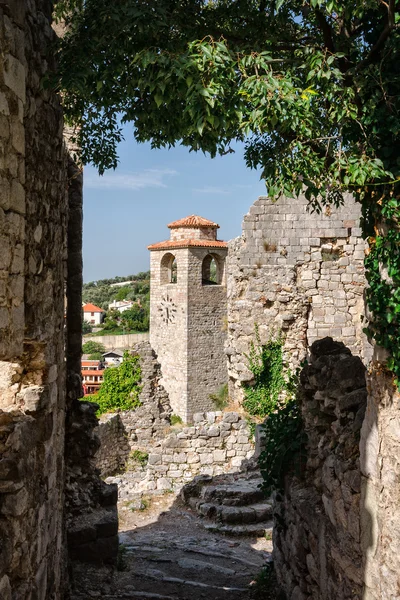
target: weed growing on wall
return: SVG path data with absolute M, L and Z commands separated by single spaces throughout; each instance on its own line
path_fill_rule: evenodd
M 171 427 L 172 426 L 179 425 L 183 425 L 183 421 L 181 417 L 178 415 L 172 414 L 170 418 Z
M 103 382 L 94 400 L 99 406 L 98 415 L 108 412 L 116 412 L 120 410 L 132 410 L 141 405 L 139 397 L 142 387 L 140 384 L 141 378 L 140 357 L 137 355 L 132 355 L 125 351 L 122 363 L 117 367 L 109 367 L 104 372 Z
M 229 399 L 228 384 L 226 383 L 220 387 L 216 394 L 210 394 L 209 397 L 214 403 L 216 410 L 223 410 L 229 404 Z
M 148 459 L 148 453 L 140 450 L 134 450 L 130 453 L 129 457 L 130 461 L 141 466 L 141 467 L 145 467 L 147 465 Z
M 284 341 L 279 337 L 268 341 L 265 345 L 261 345 L 258 327 L 255 327 L 256 344 L 251 342 L 249 354 L 245 355 L 248 362 L 248 366 L 254 377 L 254 382 L 252 385 L 247 382 L 243 384 L 244 396 L 245 397 L 243 405 L 248 414 L 255 417 L 263 418 L 270 414 L 276 407 L 279 399 L 282 394 L 288 390 L 288 379 L 285 377 L 282 346 Z

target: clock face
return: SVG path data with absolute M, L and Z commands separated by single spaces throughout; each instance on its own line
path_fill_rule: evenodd
M 170 295 L 165 295 L 162 299 L 158 310 L 164 323 L 169 324 L 174 322 L 177 312 L 177 308 L 175 304 L 169 296 Z

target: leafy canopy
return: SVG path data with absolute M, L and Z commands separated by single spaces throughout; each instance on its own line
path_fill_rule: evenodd
M 132 122 L 137 141 L 151 141 L 153 148 L 178 143 L 214 154 L 229 152 L 232 140 L 244 140 L 246 144 L 245 158 L 248 166 L 261 167 L 270 195 L 299 193 L 305 187 L 310 198 L 319 194 L 322 199 L 340 199 L 341 190 L 358 188 L 366 183 L 389 181 L 400 175 L 400 166 L 395 142 L 399 135 L 399 77 L 396 60 L 399 43 L 398 15 L 394 1 L 370 0 L 323 1 L 319 0 L 121 0 L 113 4 L 106 0 L 66 0 L 63 6 L 76 5 L 60 54 L 61 86 L 64 91 L 67 114 L 82 126 L 80 134 L 84 161 L 96 164 L 101 171 L 117 165 L 116 144 L 121 138 L 121 126 L 116 115 L 121 113 L 123 122 Z
M 63 95 L 67 117 L 78 126 L 83 162 L 96 164 L 100 172 L 117 165 L 116 145 L 121 139 L 121 123 L 132 122 L 134 136 L 139 142 L 150 141 L 154 148 L 179 144 L 214 155 L 230 152 L 232 141 L 245 141 L 245 161 L 249 167 L 260 167 L 270 196 L 293 196 L 303 191 L 317 210 L 326 202 L 342 203 L 344 191 L 352 191 L 363 204 L 364 230 L 371 246 L 366 262 L 368 285 L 367 298 L 374 319 L 367 329 L 392 355 L 390 366 L 400 379 L 400 236 L 398 226 L 400 215 L 399 183 L 400 175 L 400 13 L 398 0 L 118 0 L 62 0 L 56 4 L 59 16 L 67 15 L 68 31 L 59 48 L 60 73 L 56 84 Z
M 106 352 L 105 347 L 104 345 L 98 342 L 92 341 L 87 341 L 87 342 L 83 344 L 82 349 L 83 353 L 86 354 L 91 354 L 98 353 L 102 355 Z

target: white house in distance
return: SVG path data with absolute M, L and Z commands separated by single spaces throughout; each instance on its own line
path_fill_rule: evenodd
M 113 302 L 109 304 L 109 309 L 117 310 L 121 313 L 127 310 L 131 309 L 136 302 L 132 301 L 125 300 L 119 301 L 114 300 Z
M 83 305 L 83 316 L 84 320 L 92 325 L 100 325 L 103 319 L 105 312 L 103 309 L 96 306 L 90 303 L 86 303 L 88 304 Z
M 108 366 L 117 366 L 121 363 L 123 359 L 124 351 L 119 349 L 113 349 L 109 351 L 108 351 L 103 354 L 103 359 L 107 367 Z

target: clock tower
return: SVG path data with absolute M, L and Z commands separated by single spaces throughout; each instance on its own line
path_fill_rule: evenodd
M 163 384 L 168 392 L 173 412 L 181 417 L 184 422 L 191 423 L 194 412 L 201 412 L 215 408 L 209 394 L 215 394 L 228 380 L 226 358 L 224 352 L 224 344 L 226 336 L 226 325 L 227 303 L 225 261 L 227 253 L 227 243 L 217 239 L 218 224 L 198 216 L 193 215 L 169 224 L 171 239 L 148 246 L 151 256 L 150 342 L 158 356 L 163 375 Z

